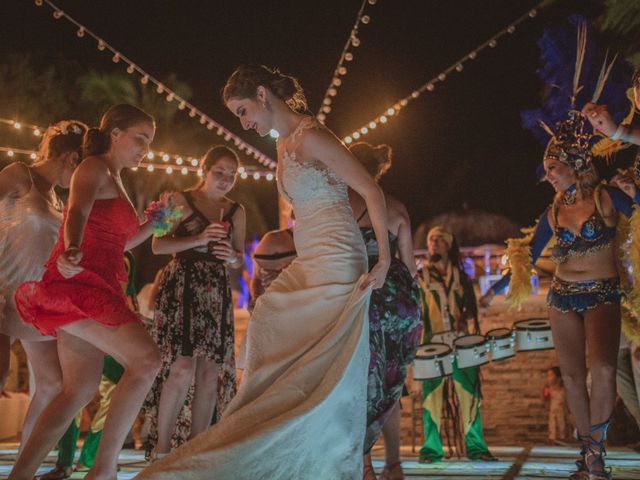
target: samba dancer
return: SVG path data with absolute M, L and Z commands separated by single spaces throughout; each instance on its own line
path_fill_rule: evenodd
M 622 178 L 618 182 L 622 190 L 612 186 L 599 185 L 598 175 L 592 163 L 588 142 L 590 135 L 583 131 L 585 119 L 578 111 L 571 111 L 567 120 L 559 123 L 557 132 L 549 143 L 544 158 L 546 178 L 556 191 L 553 202 L 541 216 L 530 241 L 530 262 L 527 240 L 510 240 L 507 253 L 510 258 L 511 272 L 489 290 L 480 303 L 487 306 L 495 294 L 503 289 L 511 276 L 510 297 L 516 304 L 526 298 L 530 290 L 529 277 L 531 267 L 553 235 L 558 239 L 550 257 L 557 265 L 547 299 L 551 328 L 564 383 L 567 391 L 567 400 L 578 427 L 578 437 L 582 444 L 581 459 L 577 461 L 578 470 L 569 478 L 582 479 L 609 479 L 604 462 L 606 436 L 615 400 L 616 360 L 619 342 L 621 290 L 614 241 L 619 212 L 631 217 L 633 204 L 629 197 L 639 200 L 635 185 Z M 588 349 L 592 381 L 591 398 L 586 389 L 586 359 L 585 342 Z

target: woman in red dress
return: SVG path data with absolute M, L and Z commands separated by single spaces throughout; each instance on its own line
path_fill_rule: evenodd
M 121 169 L 137 166 L 147 153 L 155 132 L 154 118 L 132 105 L 115 105 L 103 115 L 99 128 L 90 128 L 85 137 L 85 158 L 72 177 L 68 206 L 57 242 L 46 265 L 42 281 L 23 283 L 15 292 L 16 305 L 23 319 L 32 324 L 43 334 L 57 336 L 60 361 L 63 374 L 63 389 L 41 414 L 10 475 L 11 480 L 32 479 L 39 465 L 63 433 L 76 413 L 91 400 L 99 384 L 105 354 L 111 355 L 126 369 L 115 391 L 94 465 L 86 479 L 112 479 L 116 477 L 118 453 L 159 368 L 160 360 L 157 348 L 136 315 L 128 307 L 119 282 L 126 279 L 122 259 L 124 250 L 135 247 L 151 236 L 150 224 L 139 225 L 138 217 L 124 190 L 120 176 Z

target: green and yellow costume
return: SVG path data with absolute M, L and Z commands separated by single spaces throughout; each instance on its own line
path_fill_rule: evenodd
M 452 377 L 424 380 L 422 384 L 424 443 L 420 451 L 420 459 L 430 461 L 437 461 L 443 458 L 444 454 L 441 436 L 441 429 L 443 408 L 447 408 L 453 418 L 455 431 L 460 420 L 466 455 L 471 459 L 477 459 L 489 453 L 483 434 L 480 412 L 480 404 L 479 371 L 478 367 L 459 369 L 454 360 Z M 423 331 L 422 344 L 430 342 L 433 334 L 437 332 L 456 329 L 457 324 L 466 320 L 466 306 L 475 305 L 476 299 L 473 289 L 466 275 L 449 262 L 445 276 L 431 263 L 425 264 L 419 281 L 423 306 Z M 454 393 L 458 400 L 453 399 Z

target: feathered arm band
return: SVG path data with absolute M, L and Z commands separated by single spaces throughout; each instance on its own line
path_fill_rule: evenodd
M 531 280 L 531 271 L 533 267 L 531 257 L 530 246 L 531 236 L 515 239 L 508 239 L 506 253 L 508 260 L 511 276 L 509 287 L 509 292 L 506 299 L 509 304 L 511 309 L 515 308 L 520 310 L 523 302 L 527 299 L 532 289 Z

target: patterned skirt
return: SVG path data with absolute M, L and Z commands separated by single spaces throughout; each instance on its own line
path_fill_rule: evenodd
M 217 395 L 215 413 L 212 423 L 217 421 L 236 392 L 233 310 L 228 273 L 224 265 L 218 261 L 199 258 L 178 258 L 170 261 L 161 275 L 151 334 L 161 351 L 162 367 L 145 402 L 144 408 L 151 421 L 149 437 L 146 447 L 148 456 L 157 443 L 157 426 L 158 406 L 163 386 L 178 355 L 200 357 L 215 361 L 219 366 Z M 194 392 L 193 383 L 188 392 L 171 440 L 172 450 L 188 440 L 191 427 L 191 408 Z
M 399 400 L 403 390 L 407 367 L 413 361 L 421 336 L 422 328 L 419 287 L 412 278 L 408 269 L 400 260 L 393 258 L 384 285 L 372 293 L 369 312 L 369 325 L 370 361 L 368 379 L 367 410 L 367 428 L 363 452 L 368 453 L 377 440 L 384 424 L 395 405 Z M 369 257 L 369 266 L 376 265 L 377 258 Z

